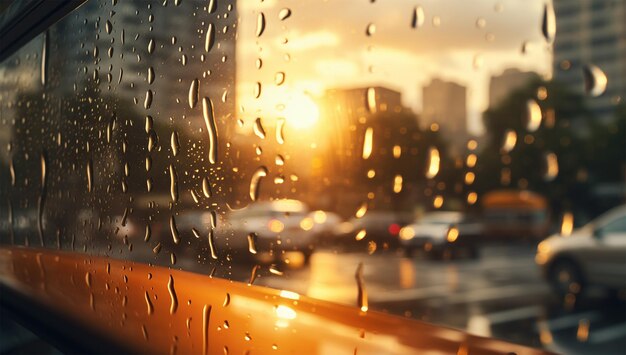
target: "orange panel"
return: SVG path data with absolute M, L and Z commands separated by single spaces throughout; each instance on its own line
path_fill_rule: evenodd
M 138 352 L 147 353 L 209 354 L 223 353 L 368 354 L 392 353 L 465 354 L 538 354 L 542 351 L 490 339 L 472 336 L 459 331 L 372 311 L 362 312 L 356 307 L 343 306 L 308 298 L 294 293 L 239 283 L 198 274 L 107 258 L 33 248 L 3 247 L 0 251 L 0 282 L 27 298 L 66 316 L 86 328 Z

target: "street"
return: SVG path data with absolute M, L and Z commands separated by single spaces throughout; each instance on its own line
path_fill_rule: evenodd
M 309 267 L 286 270 L 281 277 L 267 272 L 262 272 L 255 284 L 294 291 L 315 298 L 356 306 L 357 289 L 354 272 L 361 261 L 364 266 L 363 275 L 371 309 L 414 318 L 437 324 L 465 330 L 473 334 L 496 338 L 566 354 L 623 354 L 626 349 L 626 308 L 623 301 L 606 301 L 599 292 L 594 292 L 576 304 L 564 305 L 552 293 L 534 262 L 534 248 L 526 245 L 481 247 L 479 259 L 443 261 L 416 258 L 408 259 L 390 252 L 368 255 L 364 253 L 339 254 L 329 250 L 314 253 Z M 237 279 L 239 271 L 231 270 L 233 278 Z

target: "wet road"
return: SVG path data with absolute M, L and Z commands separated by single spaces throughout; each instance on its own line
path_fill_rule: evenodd
M 566 304 L 552 293 L 534 262 L 535 247 L 528 245 L 511 244 L 503 246 L 484 246 L 479 249 L 479 258 L 461 258 L 443 261 L 419 256 L 408 259 L 399 253 L 377 251 L 372 255 L 359 252 L 339 252 L 331 249 L 318 251 L 312 255 L 309 265 L 303 267 L 301 254 L 288 255 L 290 265 L 277 266 L 283 275 L 272 273 L 269 265 L 262 265 L 253 284 L 293 291 L 315 298 L 353 306 L 357 305 L 357 287 L 355 275 L 359 263 L 363 263 L 363 276 L 369 299 L 369 308 L 463 330 L 478 335 L 495 338 L 565 354 L 626 354 L 626 303 L 622 300 L 610 299 L 600 290 L 591 290 L 588 296 Z M 234 263 L 216 269 L 215 276 L 248 283 L 254 262 L 241 264 Z M 194 259 L 182 257 L 175 265 L 180 268 L 205 274 L 210 273 L 210 268 Z
M 355 270 L 361 261 L 364 266 L 364 277 L 370 303 L 370 308 L 465 330 L 474 334 L 496 338 L 566 354 L 626 354 L 626 307 L 622 301 L 608 301 L 601 292 L 592 292 L 589 297 L 574 304 L 566 305 L 554 296 L 534 263 L 534 247 L 517 246 L 481 247 L 479 258 L 444 261 L 416 257 L 409 259 L 390 252 L 371 255 L 360 253 L 338 253 L 323 251 L 314 254 L 309 267 L 285 271 L 284 275 L 278 276 L 265 273 L 254 283 L 281 289 L 286 289 L 317 298 L 356 306 Z

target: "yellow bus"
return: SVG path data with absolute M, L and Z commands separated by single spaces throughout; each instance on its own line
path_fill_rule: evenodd
M 546 198 L 534 192 L 522 190 L 497 190 L 486 193 L 482 200 L 482 204 L 484 215 L 484 236 L 490 239 L 511 238 L 520 239 L 537 240 L 541 239 L 547 235 L 550 227 L 550 215 Z

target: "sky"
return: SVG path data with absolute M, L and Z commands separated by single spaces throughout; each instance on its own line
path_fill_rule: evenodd
M 240 18 L 237 43 L 237 97 L 245 116 L 280 115 L 277 111 L 286 105 L 302 103 L 302 95 L 314 98 L 321 97 L 325 89 L 383 86 L 400 91 L 403 97 L 403 104 L 418 113 L 422 112 L 421 88 L 434 78 L 456 82 L 468 88 L 468 127 L 471 133 L 481 133 L 481 113 L 487 108 L 489 77 L 499 75 L 506 68 L 514 67 L 524 71 L 534 71 L 546 77 L 551 77 L 551 51 L 541 31 L 541 23 L 545 1 L 531 0 L 418 0 L 374 0 L 294 0 L 290 1 L 268 0 L 260 1 L 240 0 L 237 5 Z M 413 28 L 412 21 L 416 7 L 423 11 L 423 23 Z M 262 83 L 261 99 L 255 99 L 254 88 L 256 82 Z M 265 20 L 263 34 L 257 36 L 261 12 Z M 277 73 L 284 73 L 284 83 L 277 85 L 276 79 Z M 292 15 L 280 21 L 279 14 L 289 9 Z M 262 58 L 262 69 L 257 69 L 256 58 Z M 525 54 L 521 49 L 524 43 L 528 44 Z

